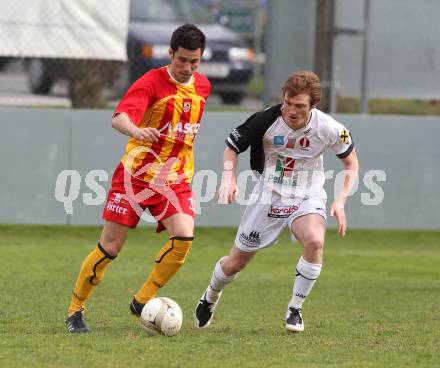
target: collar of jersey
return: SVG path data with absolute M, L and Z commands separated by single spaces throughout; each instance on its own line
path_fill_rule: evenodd
M 313 118 L 314 113 L 314 109 L 312 109 L 311 112 L 310 117 L 308 123 L 304 126 L 298 129 L 295 129 L 291 127 L 285 122 L 283 116 L 282 118 L 282 113 L 280 116 L 284 124 L 291 130 L 296 133 L 300 133 L 305 130 L 311 127 L 311 123 Z
M 177 81 L 172 75 L 170 71 L 170 66 L 169 64 L 166 68 L 167 71 L 170 77 L 174 83 L 180 85 L 184 87 L 187 87 L 193 83 L 193 80 L 194 76 L 191 76 L 191 77 L 188 82 L 184 83 Z

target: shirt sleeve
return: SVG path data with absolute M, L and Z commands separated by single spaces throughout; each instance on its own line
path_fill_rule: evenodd
M 201 96 L 206 100 L 209 98 L 211 91 L 211 84 L 209 80 L 204 76 L 198 73 L 195 73 L 195 85 L 197 93 Z
M 232 130 L 225 142 L 227 146 L 238 154 L 239 154 L 247 150 L 248 147 L 258 139 L 258 131 L 257 126 L 256 114 L 252 114 L 243 124 Z
M 131 85 L 127 92 L 122 98 L 116 108 L 113 115 L 114 116 L 120 113 L 126 113 L 135 125 L 139 125 L 140 122 L 145 112 L 155 99 L 154 92 L 155 91 L 153 74 L 147 73 Z
M 333 120 L 330 126 L 328 138 L 329 138 L 328 144 L 333 150 L 337 156 L 337 157 L 342 159 L 346 157 L 350 154 L 354 147 L 354 143 L 351 134 L 347 128 L 342 124 Z

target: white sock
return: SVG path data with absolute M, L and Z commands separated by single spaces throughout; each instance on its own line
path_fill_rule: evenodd
M 219 299 L 222 289 L 227 285 L 234 280 L 237 274 L 230 276 L 225 275 L 221 267 L 221 262 L 223 258 L 216 263 L 211 279 L 210 283 L 206 291 L 206 300 L 211 303 L 215 302 Z
M 301 256 L 298 262 L 296 270 L 296 274 L 294 283 L 293 288 L 293 294 L 288 306 L 298 309 L 302 308 L 302 305 L 305 299 L 309 294 L 321 272 L 322 264 L 316 264 L 308 262 Z

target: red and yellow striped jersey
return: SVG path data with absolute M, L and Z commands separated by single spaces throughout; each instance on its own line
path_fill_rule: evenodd
M 127 171 L 136 177 L 150 183 L 161 184 L 171 184 L 181 182 L 191 183 L 194 171 L 193 143 L 199 128 L 206 101 L 210 93 L 211 85 L 207 78 L 195 72 L 189 83 L 181 84 L 173 79 L 168 70 L 169 65 L 161 68 L 151 70 L 145 74 L 132 85 L 116 107 L 114 114 L 125 112 L 134 124 L 141 128 L 150 127 L 156 128 L 160 133 L 160 137 L 157 143 L 144 143 L 133 138 L 129 139 L 121 161 Z

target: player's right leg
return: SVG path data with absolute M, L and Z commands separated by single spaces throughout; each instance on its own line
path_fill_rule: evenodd
M 242 217 L 235 241 L 235 245 L 228 256 L 218 261 L 213 272 L 210 283 L 196 307 L 195 314 L 195 323 L 197 328 L 208 327 L 212 320 L 214 311 L 222 292 L 223 288 L 228 284 L 233 281 L 237 273 L 246 266 L 258 250 L 273 244 L 276 240 L 286 224 L 286 216 L 270 216 L 270 209 L 274 205 L 271 203 L 264 203 L 261 201 L 257 201 L 248 205 Z M 253 193 L 259 195 L 263 189 L 261 185 L 257 184 L 254 188 Z
M 98 245 L 85 259 L 82 264 L 75 286 L 72 298 L 68 310 L 68 316 L 66 323 L 68 332 L 74 333 L 89 332 L 90 330 L 84 322 L 83 313 L 85 309 L 85 303 L 91 296 L 95 288 L 103 279 L 108 266 L 117 255 L 121 249 L 126 239 L 128 231 L 131 227 L 106 220 Z
M 248 264 L 256 253 L 256 251 L 250 252 L 246 252 L 241 250 L 235 246 L 233 246 L 229 255 L 220 259 L 216 264 L 209 284 L 195 308 L 195 324 L 197 328 L 205 328 L 209 326 L 212 321 L 215 309 L 221 296 L 223 289 L 236 278 L 237 274 Z

